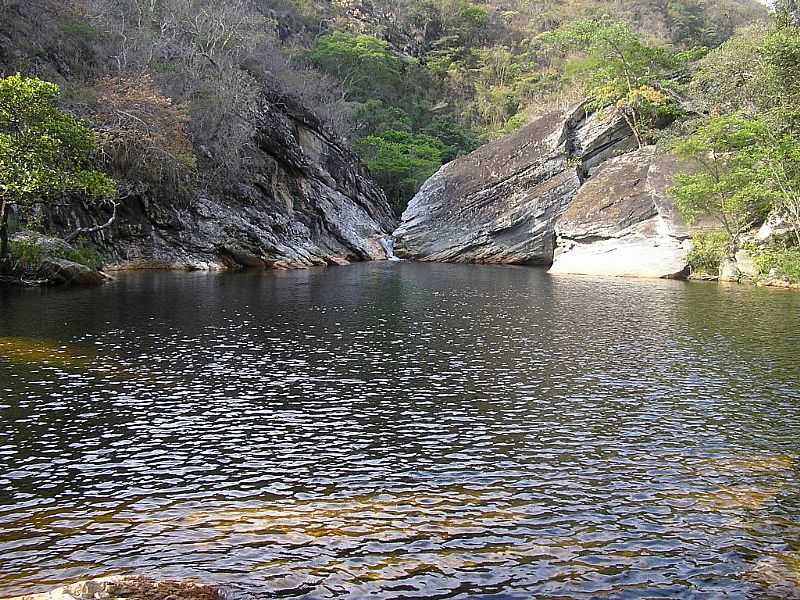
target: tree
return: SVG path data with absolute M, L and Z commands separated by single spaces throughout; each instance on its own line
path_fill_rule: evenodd
M 772 207 L 782 214 L 787 221 L 792 227 L 798 247 L 800 247 L 800 137 L 786 133 L 775 135 L 774 131 L 768 129 L 765 137 L 761 140 L 757 150 L 761 163 L 766 171 L 768 181 L 773 193 Z
M 759 144 L 766 132 L 766 125 L 763 121 L 736 114 L 711 118 L 693 133 L 676 145 L 675 152 L 678 156 L 693 163 L 698 168 L 696 173 L 678 175 L 672 192 L 679 210 L 690 223 L 702 215 L 710 215 L 722 226 L 727 238 L 727 255 L 733 259 L 740 246 L 741 237 L 764 217 L 774 196 L 768 174 L 764 168 Z
M 403 61 L 393 53 L 387 42 L 368 35 L 360 35 L 338 31 L 319 38 L 311 54 L 312 60 L 322 69 L 337 76 L 340 80 L 345 91 L 354 94 L 358 99 L 367 100 L 372 95 L 383 97 L 391 96 L 400 84 Z
M 117 191 L 114 181 L 104 174 L 91 168 L 91 159 L 95 144 L 94 134 L 81 121 L 60 111 L 55 104 L 60 91 L 57 85 L 34 78 L 25 78 L 18 74 L 0 80 L 0 261 L 6 263 L 8 256 L 8 223 L 11 206 L 28 207 L 38 203 L 48 203 L 66 193 L 79 193 L 91 198 L 111 197 Z
M 640 148 L 648 142 L 648 127 L 658 122 L 660 118 L 674 116 L 679 109 L 671 92 L 671 77 L 682 63 L 682 56 L 664 47 L 649 45 L 625 24 L 604 20 L 583 19 L 569 23 L 552 32 L 544 33 L 541 38 L 547 45 L 567 51 L 578 51 L 583 53 L 584 57 L 573 61 L 567 68 L 586 82 L 587 91 L 592 98 L 592 107 L 596 109 L 614 105 L 630 127 Z
M 778 0 L 775 6 L 778 19 L 779 25 L 783 26 L 796 27 L 800 28 L 800 3 L 796 0 Z
M 437 139 L 427 135 L 396 131 L 387 131 L 379 135 L 368 136 L 357 143 L 356 147 L 365 159 L 370 172 L 384 189 L 396 210 L 401 213 L 408 200 L 426 180 L 438 170 L 442 163 L 443 144 Z

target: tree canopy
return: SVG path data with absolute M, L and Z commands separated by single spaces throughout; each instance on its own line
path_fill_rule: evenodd
M 10 205 L 29 205 L 42 201 L 50 201 L 68 192 L 80 193 L 89 198 L 112 196 L 116 190 L 115 182 L 106 175 L 92 168 L 92 154 L 95 148 L 95 137 L 92 131 L 81 121 L 59 110 L 56 104 L 60 91 L 57 85 L 17 74 L 0 80 L 0 204 L 0 259 L 8 256 L 7 230 Z

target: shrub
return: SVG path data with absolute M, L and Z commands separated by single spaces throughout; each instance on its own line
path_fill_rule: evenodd
M 40 243 L 34 240 L 23 239 L 10 241 L 10 252 L 14 271 L 35 272 L 46 258 L 56 258 L 63 259 L 78 263 L 93 269 L 99 269 L 103 263 L 103 259 L 93 246 L 85 242 L 71 246 L 59 243 L 46 248 Z
M 97 104 L 93 119 L 100 129 L 100 155 L 105 167 L 117 177 L 130 183 L 142 181 L 155 190 L 170 196 L 182 196 L 193 188 L 195 159 L 191 139 L 187 131 L 189 120 L 187 109 L 161 94 L 149 75 L 128 77 L 102 79 L 97 86 Z
M 759 273 L 764 276 L 775 277 L 788 280 L 794 283 L 800 283 L 800 247 L 774 247 L 762 250 L 756 253 L 754 257 L 754 263 Z
M 726 233 L 719 231 L 695 233 L 692 238 L 693 245 L 688 257 L 688 262 L 693 273 L 701 273 L 714 276 L 718 275 L 721 261 L 725 257 L 728 244 L 728 239 Z

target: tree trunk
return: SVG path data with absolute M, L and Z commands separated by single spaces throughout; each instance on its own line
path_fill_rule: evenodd
M 4 199 L 0 199 L 0 270 L 4 270 L 9 257 L 8 229 L 8 225 L 10 209 L 10 204 Z

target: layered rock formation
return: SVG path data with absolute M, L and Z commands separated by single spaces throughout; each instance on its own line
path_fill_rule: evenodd
M 426 183 L 410 203 L 395 234 L 397 256 L 426 261 L 526 264 L 551 264 L 555 249 L 554 225 L 557 218 L 569 205 L 583 182 L 609 157 L 632 148 L 633 141 L 630 131 L 623 120 L 608 114 L 587 115 L 582 106 L 565 113 L 554 113 L 544 116 L 514 135 L 484 146 L 467 156 L 447 164 Z
M 431 261 L 553 265 L 550 272 L 612 276 L 681 277 L 688 275 L 687 258 L 691 231 L 677 213 L 668 193 L 680 165 L 671 156 L 657 155 L 652 148 L 637 150 L 630 130 L 622 119 L 608 113 L 587 115 L 582 106 L 571 111 L 547 115 L 512 136 L 483 147 L 471 155 L 446 165 L 425 184 L 403 215 L 401 225 L 395 233 L 398 256 Z
M 668 191 L 674 175 L 682 168 L 673 157 L 655 154 L 653 149 L 645 149 L 608 160 L 597 173 L 577 193 L 574 199 L 556 222 L 557 252 L 550 272 L 610 276 L 630 276 L 664 278 L 681 278 L 688 275 L 689 229 L 672 204 Z
M 120 206 L 118 219 L 113 226 L 96 234 L 93 239 L 110 259 L 110 268 L 166 268 L 215 269 L 245 267 L 297 268 L 387 258 L 381 238 L 391 233 L 397 222 L 384 194 L 370 179 L 355 155 L 323 127 L 319 120 L 290 98 L 267 92 L 259 109 L 254 141 L 256 148 L 248 175 L 230 195 L 202 195 L 187 203 L 144 195 L 130 198 Z M 76 206 L 58 209 L 46 216 L 51 229 L 67 233 L 108 219 L 101 209 Z

